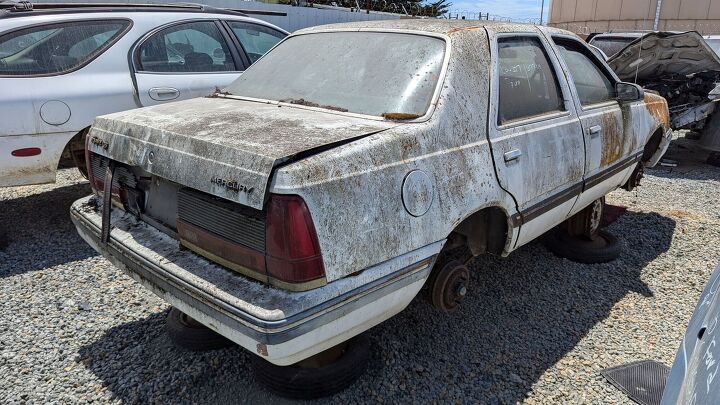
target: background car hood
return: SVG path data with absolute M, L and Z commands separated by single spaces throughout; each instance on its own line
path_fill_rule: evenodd
M 271 173 L 276 166 L 290 160 L 295 160 L 316 152 L 400 125 L 390 121 L 379 121 L 290 106 L 219 97 L 215 98 L 200 98 L 107 115 L 97 118 L 90 131 L 88 147 L 91 151 L 129 165 L 141 167 L 147 171 L 174 182 L 258 209 L 262 209 Z
M 637 74 L 637 79 L 640 83 L 675 74 L 686 75 L 707 71 L 720 71 L 720 59 L 705 41 L 699 33 L 693 31 L 682 33 L 658 32 L 649 33 L 634 41 L 607 61 L 621 80 L 634 82 Z

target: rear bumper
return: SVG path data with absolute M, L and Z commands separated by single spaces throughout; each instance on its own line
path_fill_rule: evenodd
M 71 208 L 71 217 L 79 233 L 86 242 L 134 279 L 172 305 L 245 348 L 278 365 L 292 364 L 344 341 L 380 323 L 404 309 L 420 290 L 428 276 L 434 260 L 444 242 L 439 242 L 406 254 L 364 271 L 359 275 L 332 282 L 323 287 L 303 292 L 290 292 L 261 284 L 218 266 L 191 252 L 180 250 L 178 242 L 160 231 L 114 210 L 111 236 L 107 245 L 100 242 L 101 217 L 89 204 L 87 197 L 75 202 Z

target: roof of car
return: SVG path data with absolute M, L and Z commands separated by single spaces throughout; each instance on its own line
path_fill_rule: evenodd
M 411 19 L 406 19 L 364 21 L 316 26 L 307 28 L 297 31 L 297 33 L 303 33 L 329 29 L 333 30 L 338 29 L 392 29 L 418 31 L 445 34 L 451 34 L 457 32 L 483 28 L 487 26 L 508 28 L 509 27 L 516 27 L 520 30 L 526 31 L 535 25 L 521 23 L 509 22 L 502 22 L 482 20 L 428 19 Z M 550 27 L 544 27 L 554 32 L 565 32 L 564 31 Z
M 166 4 L 140 4 L 118 3 L 33 3 L 29 1 L 0 1 L 0 18 L 19 17 L 40 15 L 90 13 L 123 12 L 172 12 L 226 14 L 227 15 L 246 16 L 249 14 L 283 16 L 287 14 L 261 10 L 248 10 L 217 8 L 200 4 L 188 3 Z

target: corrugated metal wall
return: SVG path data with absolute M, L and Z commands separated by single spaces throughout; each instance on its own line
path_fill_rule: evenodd
M 295 7 L 287 5 L 271 4 L 252 1 L 234 0 L 204 0 L 191 2 L 201 3 L 214 7 L 261 10 L 284 12 L 288 16 L 268 16 L 254 15 L 251 16 L 272 23 L 291 32 L 302 28 L 319 25 L 343 22 L 396 19 L 402 18 L 400 14 L 355 12 L 333 9 L 325 9 L 305 7 Z M 77 1 L 69 0 L 37 0 L 46 3 L 66 3 L 71 2 L 94 3 L 125 3 L 160 4 L 177 3 L 181 0 L 81 0 Z
M 630 30 L 652 30 L 654 22 L 657 4 L 657 0 L 551 0 L 549 24 L 581 34 L 587 34 L 595 32 Z M 720 0 L 662 0 L 658 30 L 681 31 L 695 30 L 705 34 L 715 34 L 720 33 Z

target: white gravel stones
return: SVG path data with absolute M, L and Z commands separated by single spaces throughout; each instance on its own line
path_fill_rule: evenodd
M 681 139 L 672 144 L 670 155 L 681 163 L 679 167 L 649 170 L 642 186 L 635 192 L 616 191 L 608 197 L 608 203 L 629 206 L 628 212 L 608 229 L 622 238 L 626 250 L 617 262 L 599 265 L 580 265 L 555 257 L 535 242 L 506 258 L 484 257 L 471 262 L 472 284 L 463 306 L 454 314 L 442 315 L 418 298 L 403 313 L 369 331 L 376 347 L 370 370 L 354 387 L 326 401 L 344 403 L 369 402 L 548 403 L 621 403 L 629 401 L 598 374 L 601 369 L 640 359 L 656 359 L 670 365 L 704 284 L 720 257 L 720 169 L 702 164 L 705 155 L 693 151 L 691 142 Z M 67 215 L 70 202 L 89 193 L 87 185 L 72 168 L 60 172 L 58 184 L 0 189 L 0 231 L 8 234 L 8 246 L 0 249 L 0 403 L 156 402 L 167 403 L 237 403 L 286 402 L 260 389 L 251 378 L 248 353 L 238 348 L 198 354 L 173 348 L 163 330 L 168 306 L 102 259 L 78 237 Z

